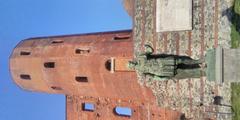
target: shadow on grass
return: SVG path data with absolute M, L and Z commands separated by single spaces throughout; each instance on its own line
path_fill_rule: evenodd
M 222 16 L 227 16 L 228 20 L 232 23 L 231 28 L 231 47 L 234 48 L 239 48 L 240 44 L 240 15 L 236 12 L 235 11 L 234 7 L 229 8 L 222 12 Z M 240 7 L 240 6 L 236 6 L 239 7 Z

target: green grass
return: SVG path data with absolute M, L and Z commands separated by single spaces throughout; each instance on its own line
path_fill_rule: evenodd
M 234 48 L 240 48 L 240 34 L 239 30 L 240 22 L 240 0 L 235 0 L 234 3 L 233 16 L 231 30 L 231 47 Z M 234 115 L 233 120 L 240 120 L 240 83 L 232 83 L 231 86 L 231 100 L 232 108 Z
M 232 91 L 231 94 L 231 101 L 232 107 L 234 114 L 233 120 L 240 120 L 240 83 L 232 83 L 231 86 Z
M 231 32 L 231 44 L 232 48 L 239 48 L 240 44 L 240 33 L 239 31 L 240 27 L 239 29 L 240 23 L 240 0 L 235 0 L 234 4 L 233 15 L 232 21 Z

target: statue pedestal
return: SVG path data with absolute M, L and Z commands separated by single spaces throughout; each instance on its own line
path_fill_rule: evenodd
M 221 84 L 224 82 L 240 82 L 240 49 L 223 49 L 222 47 L 218 47 L 218 48 L 210 50 L 208 50 L 206 55 L 207 71 L 207 79 L 210 81 L 215 81 L 219 84 Z

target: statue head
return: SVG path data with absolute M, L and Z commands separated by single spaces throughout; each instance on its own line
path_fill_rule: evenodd
M 128 68 L 133 70 L 134 68 L 135 70 L 135 66 L 137 65 L 137 62 L 135 61 L 129 61 L 128 64 Z

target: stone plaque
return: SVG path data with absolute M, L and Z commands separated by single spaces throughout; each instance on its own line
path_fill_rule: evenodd
M 156 10 L 157 14 L 156 19 L 156 31 L 158 32 L 173 31 L 192 30 L 192 0 L 157 0 L 157 6 Z

